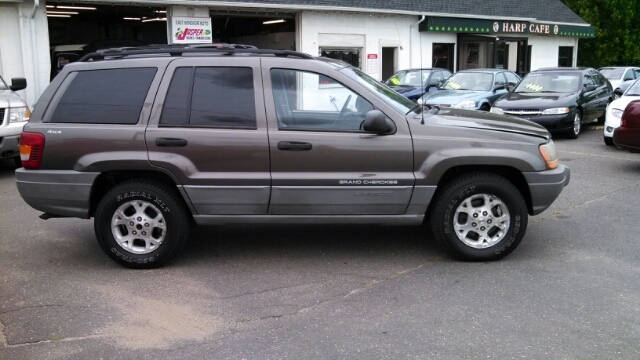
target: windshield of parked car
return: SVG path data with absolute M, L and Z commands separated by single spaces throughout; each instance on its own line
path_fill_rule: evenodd
M 431 72 L 430 70 L 403 70 L 395 74 L 385 82 L 386 85 L 391 86 L 400 86 L 421 87 L 425 86 Z
M 0 90 L 8 90 L 9 88 L 6 84 L 2 78 L 1 76 L 0 79 Z
M 623 73 L 625 69 L 623 68 L 601 68 L 603 69 L 599 69 L 599 72 L 608 79 L 611 80 L 619 80 L 622 76 Z
M 340 70 L 369 89 L 373 92 L 385 102 L 399 111 L 403 114 L 413 113 L 418 114 L 422 112 L 422 107 L 416 105 L 416 103 L 401 95 L 382 83 L 372 78 L 363 72 L 355 68 L 350 67 Z
M 580 73 L 547 72 L 537 72 L 529 73 L 520 83 L 514 91 L 516 93 L 568 93 L 577 92 L 579 88 Z
M 487 91 L 491 90 L 494 84 L 493 79 L 493 74 L 489 73 L 471 72 L 459 72 L 454 74 L 449 78 L 445 82 L 439 89 L 452 90 L 464 90 Z
M 640 96 L 640 81 L 638 80 L 636 80 L 627 90 L 624 94 L 624 96 Z

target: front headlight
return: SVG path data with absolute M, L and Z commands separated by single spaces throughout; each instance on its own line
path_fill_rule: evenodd
M 554 169 L 558 167 L 559 163 L 557 151 L 554 142 L 551 140 L 547 143 L 539 146 L 539 150 L 541 155 L 545 161 L 547 169 Z
M 542 112 L 542 115 L 552 115 L 565 114 L 570 112 L 569 108 L 565 107 L 561 108 L 553 108 L 547 109 Z
M 21 122 L 28 121 L 31 115 L 30 111 L 28 107 L 19 107 L 17 108 L 9 108 L 9 119 L 10 123 Z
M 504 114 L 504 110 L 502 108 L 492 107 L 491 106 L 490 112 L 496 114 L 502 115 Z
M 454 107 L 459 108 L 475 108 L 476 106 L 476 105 L 475 101 L 471 100 L 466 100 L 454 105 Z
M 614 108 L 613 110 L 612 108 L 612 116 L 616 118 L 620 119 L 623 113 L 623 110 Z

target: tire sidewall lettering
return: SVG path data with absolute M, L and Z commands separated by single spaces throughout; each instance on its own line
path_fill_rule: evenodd
M 158 206 L 163 212 L 167 213 L 171 212 L 169 208 L 161 198 L 150 192 L 142 191 L 128 191 L 117 195 L 116 198 L 116 202 L 121 203 L 119 202 L 129 201 L 142 198 L 143 199 L 148 200 Z

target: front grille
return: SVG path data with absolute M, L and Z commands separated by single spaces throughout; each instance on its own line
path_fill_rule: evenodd
M 0 127 L 3 124 L 5 115 L 5 108 L 0 108 Z
M 539 109 L 504 109 L 505 112 L 521 112 L 519 111 L 526 112 L 541 112 L 541 110 Z
M 530 116 L 541 115 L 542 113 L 543 112 L 539 109 L 504 109 L 504 114 L 515 116 Z

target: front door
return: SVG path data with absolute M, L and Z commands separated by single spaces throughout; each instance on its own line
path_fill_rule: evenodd
M 171 62 L 162 81 L 153 110 L 155 122 L 150 122 L 146 132 L 146 142 L 151 163 L 169 170 L 177 177 L 198 215 L 266 215 L 270 193 L 269 153 L 260 65 L 260 59 L 232 56 L 223 59 L 217 59 L 213 67 L 209 58 L 183 58 Z
M 265 102 L 268 122 L 272 181 L 272 191 L 268 214 L 284 215 L 339 215 L 404 214 L 410 200 L 414 184 L 412 142 L 405 117 L 393 114 L 397 130 L 394 134 L 380 135 L 363 132 L 361 125 L 367 112 L 378 107 L 373 105 L 380 99 L 365 98 L 351 88 L 364 88 L 337 71 L 328 71 L 330 66 L 315 63 L 303 64 L 299 62 L 294 66 L 286 59 L 262 59 L 263 78 L 265 82 Z M 325 76 L 322 72 L 331 74 L 338 77 Z

